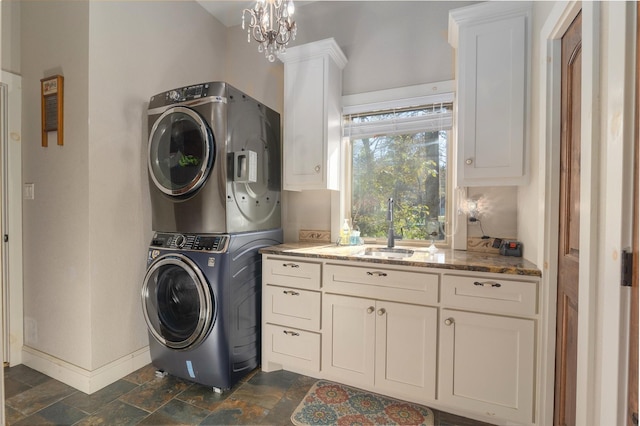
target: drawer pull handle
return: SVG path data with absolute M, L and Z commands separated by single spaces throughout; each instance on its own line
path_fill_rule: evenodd
M 292 331 L 284 330 L 283 333 L 287 335 L 295 337 L 300 335 L 299 334 L 299 333 Z
M 497 288 L 501 287 L 501 284 L 493 281 L 480 282 L 476 281 L 474 283 L 475 286 L 481 286 L 485 287 L 488 286 L 495 288 Z
M 283 267 L 299 268 L 299 265 L 294 263 L 283 263 Z
M 377 312 L 377 313 L 379 316 L 383 316 L 386 312 L 387 311 L 383 308 L 380 308 Z
M 367 273 L 368 276 L 372 276 L 385 277 L 387 276 L 387 273 L 378 271 L 370 272 L 369 270 Z
M 453 318 L 447 318 L 448 319 L 445 319 L 444 323 L 446 324 L 444 325 L 450 326 L 455 323 Z
M 284 290 L 283 293 L 287 295 L 295 296 L 299 296 L 300 294 L 299 292 L 287 290 Z
M 376 309 L 372 306 L 371 306 L 367 308 L 367 313 L 370 314 L 374 312 L 375 310 Z

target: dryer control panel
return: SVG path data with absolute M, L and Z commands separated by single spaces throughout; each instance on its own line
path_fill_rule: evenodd
M 229 239 L 229 235 L 197 234 L 163 233 L 156 233 L 151 242 L 151 247 L 172 249 L 188 251 L 223 252 L 227 249 Z

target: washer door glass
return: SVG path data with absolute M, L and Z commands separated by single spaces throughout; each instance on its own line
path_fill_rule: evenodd
M 148 167 L 151 178 L 160 191 L 172 196 L 182 196 L 190 194 L 198 190 L 206 180 L 214 160 L 215 153 L 213 136 L 209 127 L 200 115 L 192 109 L 181 107 L 175 107 L 166 111 L 160 116 L 151 129 L 149 140 Z
M 199 268 L 188 258 L 179 254 L 163 255 L 156 259 L 149 268 L 145 277 L 142 293 L 143 312 L 150 332 L 158 342 L 170 348 L 177 349 L 185 349 L 197 346 L 206 336 L 214 321 L 215 315 L 215 302 L 211 294 L 210 288 Z

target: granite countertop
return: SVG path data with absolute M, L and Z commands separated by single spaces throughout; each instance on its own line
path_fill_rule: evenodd
M 434 254 L 429 253 L 425 247 L 396 247 L 409 249 L 414 251 L 413 256 L 402 259 L 395 259 L 380 257 L 363 256 L 364 248 L 375 247 L 385 247 L 379 245 L 341 246 L 313 243 L 286 243 L 280 245 L 264 248 L 259 251 L 264 254 L 305 257 L 309 258 L 343 260 L 383 264 L 428 267 L 455 270 L 510 274 L 541 277 L 541 272 L 534 263 L 520 257 L 504 256 L 490 253 L 445 249 L 440 249 Z

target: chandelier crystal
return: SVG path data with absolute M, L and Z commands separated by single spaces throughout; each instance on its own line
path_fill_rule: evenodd
M 297 29 L 296 24 L 292 19 L 295 10 L 293 0 L 257 0 L 255 7 L 252 9 L 244 9 L 242 13 L 242 29 L 245 30 L 245 15 L 249 15 L 250 19 L 249 26 L 247 30 L 247 39 L 250 44 L 252 35 L 258 44 L 258 52 L 265 52 L 265 57 L 271 62 L 275 61 L 276 55 L 286 51 L 286 46 L 290 41 L 295 39 Z

